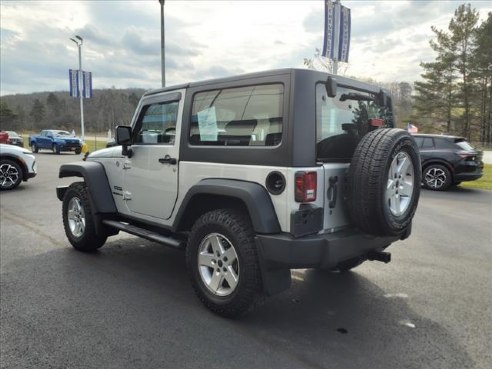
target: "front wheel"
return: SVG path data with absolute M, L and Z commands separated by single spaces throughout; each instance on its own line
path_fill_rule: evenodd
M 17 187 L 21 183 L 22 179 L 22 173 L 23 173 L 21 168 L 18 164 L 13 161 L 5 159 L 0 160 L 0 190 L 11 190 Z
M 92 213 L 89 197 L 85 183 L 81 182 L 77 182 L 70 185 L 63 198 L 62 214 L 64 227 L 67 237 L 74 248 L 80 251 L 89 252 L 94 251 L 103 246 L 106 241 L 107 237 L 102 237 L 96 234 L 95 222 Z
M 194 289 L 199 298 L 206 307 L 217 314 L 232 318 L 238 317 L 253 309 L 256 304 L 262 300 L 262 283 L 253 231 L 250 221 L 243 213 L 228 209 L 222 209 L 209 212 L 201 216 L 194 224 L 188 242 L 186 255 L 188 272 Z
M 39 150 L 37 146 L 33 141 L 31 144 L 31 151 L 34 153 L 38 153 Z

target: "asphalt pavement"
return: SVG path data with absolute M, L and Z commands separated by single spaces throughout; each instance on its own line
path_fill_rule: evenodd
M 293 285 L 290 290 L 266 300 L 265 304 L 241 320 L 227 320 L 210 313 L 195 296 L 188 280 L 183 252 L 123 234 L 110 238 L 105 246 L 94 254 L 83 254 L 72 249 L 64 234 L 61 217 L 61 204 L 55 196 L 55 186 L 70 183 L 74 178 L 57 179 L 58 165 L 81 158 L 70 153 L 59 155 L 41 152 L 37 154 L 39 175 L 15 190 L 0 193 L 0 305 L 1 309 L 0 368 L 283 368 L 437 368 L 456 369 L 473 368 L 488 369 L 492 367 L 492 192 L 460 188 L 444 193 L 423 190 L 411 237 L 389 247 L 393 261 L 387 265 L 369 261 L 347 274 L 326 273 L 309 270 L 293 270 Z

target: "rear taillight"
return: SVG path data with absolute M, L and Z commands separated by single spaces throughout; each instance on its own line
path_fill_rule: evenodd
M 317 172 L 296 172 L 295 177 L 295 202 L 311 202 L 316 200 L 317 184 Z
M 477 155 L 473 153 L 470 153 L 465 151 L 461 151 L 457 153 L 460 157 L 466 161 L 477 161 Z

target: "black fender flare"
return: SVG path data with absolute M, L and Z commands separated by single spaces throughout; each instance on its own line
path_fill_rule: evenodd
M 115 213 L 117 212 L 109 182 L 104 167 L 101 163 L 92 161 L 81 161 L 79 162 L 69 163 L 61 165 L 59 171 L 59 178 L 70 177 L 82 177 L 84 180 L 89 190 L 89 194 L 93 205 L 93 210 L 94 214 L 103 213 Z M 68 187 L 57 187 L 57 197 L 61 202 Z
M 233 198 L 241 201 L 245 206 L 249 214 L 253 228 L 256 233 L 265 234 L 279 233 L 281 230 L 275 210 L 269 194 L 263 186 L 255 182 L 227 179 L 212 178 L 202 180 L 190 188 L 183 200 L 175 219 L 173 228 L 178 229 L 181 222 L 189 206 L 193 206 L 193 200 L 196 196 L 203 195 L 209 195 Z

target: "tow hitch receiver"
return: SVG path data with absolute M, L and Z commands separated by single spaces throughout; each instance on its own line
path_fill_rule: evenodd
M 391 253 L 382 251 L 372 251 L 368 253 L 368 260 L 373 261 L 378 261 L 386 263 L 389 263 L 391 260 Z

